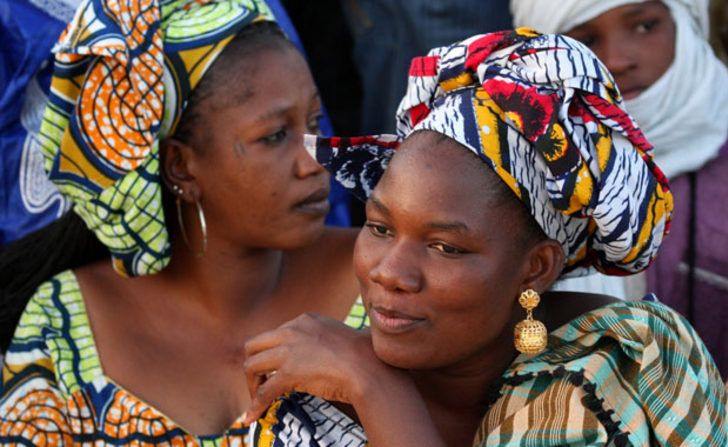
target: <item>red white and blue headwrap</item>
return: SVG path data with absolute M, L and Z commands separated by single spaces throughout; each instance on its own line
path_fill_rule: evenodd
M 590 50 L 578 42 L 560 35 L 543 35 L 528 28 L 476 36 L 446 47 L 435 48 L 426 56 L 413 59 L 409 75 L 408 90 L 397 111 L 397 134 L 351 138 L 322 138 L 307 136 L 306 146 L 343 186 L 365 200 L 374 188 L 399 143 L 414 131 L 428 129 L 448 136 L 476 154 L 501 178 L 525 205 L 547 236 L 561 243 L 567 258 L 566 272 L 578 275 L 593 267 L 604 273 L 622 275 L 641 271 L 649 265 L 668 230 L 673 203 L 666 179 L 652 159 L 652 147 L 624 108 L 621 97 L 609 72 Z

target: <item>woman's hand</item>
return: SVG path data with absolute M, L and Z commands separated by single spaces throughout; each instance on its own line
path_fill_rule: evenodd
M 298 391 L 318 396 L 326 400 L 348 403 L 356 407 L 368 390 L 381 381 L 393 380 L 397 382 L 410 380 L 403 371 L 387 366 L 374 355 L 369 331 L 356 331 L 333 319 L 313 314 L 304 314 L 275 329 L 259 335 L 247 342 L 245 346 L 246 358 L 244 366 L 248 387 L 252 400 L 251 407 L 245 412 L 244 423 L 249 424 L 256 420 L 276 398 L 290 391 Z
M 374 353 L 369 332 L 353 330 L 337 320 L 313 314 L 304 314 L 274 330 L 263 333 L 250 340 L 245 346 L 246 354 L 245 371 L 252 402 L 242 422 L 249 425 L 259 418 L 275 399 L 290 391 L 305 392 L 328 400 L 348 403 L 353 406 L 366 433 L 369 446 L 428 447 L 442 447 L 444 444 L 432 421 L 424 401 L 407 372 L 384 364 Z

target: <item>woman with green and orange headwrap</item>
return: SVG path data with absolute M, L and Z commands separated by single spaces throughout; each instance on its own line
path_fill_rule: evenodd
M 246 432 L 240 416 L 250 400 L 242 368 L 244 340 L 308 310 L 343 319 L 359 291 L 350 264 L 354 233 L 324 227 L 329 187 L 327 174 L 303 148 L 303 133 L 317 133 L 321 102 L 303 57 L 279 30 L 263 0 L 85 0 L 58 43 L 50 98 L 43 118 L 41 141 L 49 176 L 74 205 L 57 240 L 34 240 L 42 251 L 21 253 L 13 269 L 26 276 L 52 272 L 60 256 L 71 267 L 38 286 L 30 280 L 3 294 L 26 306 L 5 356 L 0 393 L 0 445 L 104 444 L 244 445 Z
M 693 329 L 681 316 L 649 295 L 637 303 L 602 295 L 548 291 L 557 278 L 596 270 L 616 276 L 639 272 L 649 266 L 669 228 L 673 200 L 665 178 L 652 159 L 652 147 L 623 107 L 622 98 L 608 71 L 585 46 L 569 38 L 520 29 L 478 36 L 430 52 L 411 63 L 408 90 L 397 111 L 398 136 L 325 139 L 307 136 L 307 146 L 340 182 L 367 201 L 367 221 L 355 246 L 354 263 L 364 302 L 355 311 L 369 331 L 356 331 L 328 318 L 303 316 L 247 342 L 246 372 L 254 400 L 245 420 L 253 423 L 251 445 L 443 446 L 686 445 L 724 446 L 728 441 L 726 418 L 727 397 L 715 364 Z

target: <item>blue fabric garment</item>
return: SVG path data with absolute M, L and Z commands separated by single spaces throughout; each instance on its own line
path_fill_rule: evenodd
M 0 45 L 0 179 L 0 247 L 48 224 L 68 210 L 70 203 L 63 198 L 46 176 L 36 137 L 49 87 L 52 64 L 50 51 L 66 24 L 72 19 L 78 0 L 0 0 L 0 35 L 3 41 Z M 349 226 L 348 195 L 339 185 L 332 181 L 331 210 L 326 219 L 328 225 Z M 269 4 L 283 30 L 303 53 L 303 48 L 292 23 L 278 0 L 268 0 Z M 320 127 L 324 135 L 333 135 L 333 130 L 326 111 Z
M 67 203 L 45 176 L 35 134 L 40 127 L 40 117 L 49 85 L 51 71 L 50 50 L 73 13 L 72 0 L 0 0 L 0 35 L 2 39 L 0 46 L 0 155 L 0 239 L 1 246 L 47 224 L 62 214 L 68 207 Z

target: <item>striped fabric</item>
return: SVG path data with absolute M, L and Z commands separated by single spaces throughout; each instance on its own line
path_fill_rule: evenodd
M 109 446 L 132 445 L 201 446 L 245 446 L 248 429 L 238 420 L 220 436 L 197 436 L 191 435 L 156 409 L 114 383 L 104 375 L 77 280 L 71 271 L 67 271 L 58 275 L 41 286 L 29 303 L 17 329 L 14 339 L 6 354 L 0 389 L 0 446 L 43 445 L 50 446 L 69 445 L 98 445 Z
M 727 397 L 715 364 L 697 334 L 682 317 L 664 305 L 642 301 L 617 303 L 585 314 L 549 335 L 549 350 L 535 357 L 519 356 L 505 374 L 476 437 L 476 446 L 522 445 L 527 446 L 590 445 L 641 446 L 728 446 L 728 430 L 726 418 Z
M 728 443 L 726 420 L 727 396 L 715 365 L 696 333 L 681 316 L 661 304 L 643 301 L 616 303 L 585 314 L 550 333 L 548 350 L 535 357 L 520 355 L 491 389 L 491 401 L 475 439 L 474 446 L 529 446 L 538 447 L 571 445 L 588 446 L 698 446 L 725 447 Z M 251 430 L 250 444 L 254 446 L 298 446 L 363 445 L 345 437 L 359 434 L 360 427 L 335 407 L 325 405 L 320 399 L 295 393 L 279 400 Z M 358 326 L 366 320 L 360 303 L 353 308 L 354 317 L 348 321 Z M 338 438 L 348 442 L 331 443 Z

